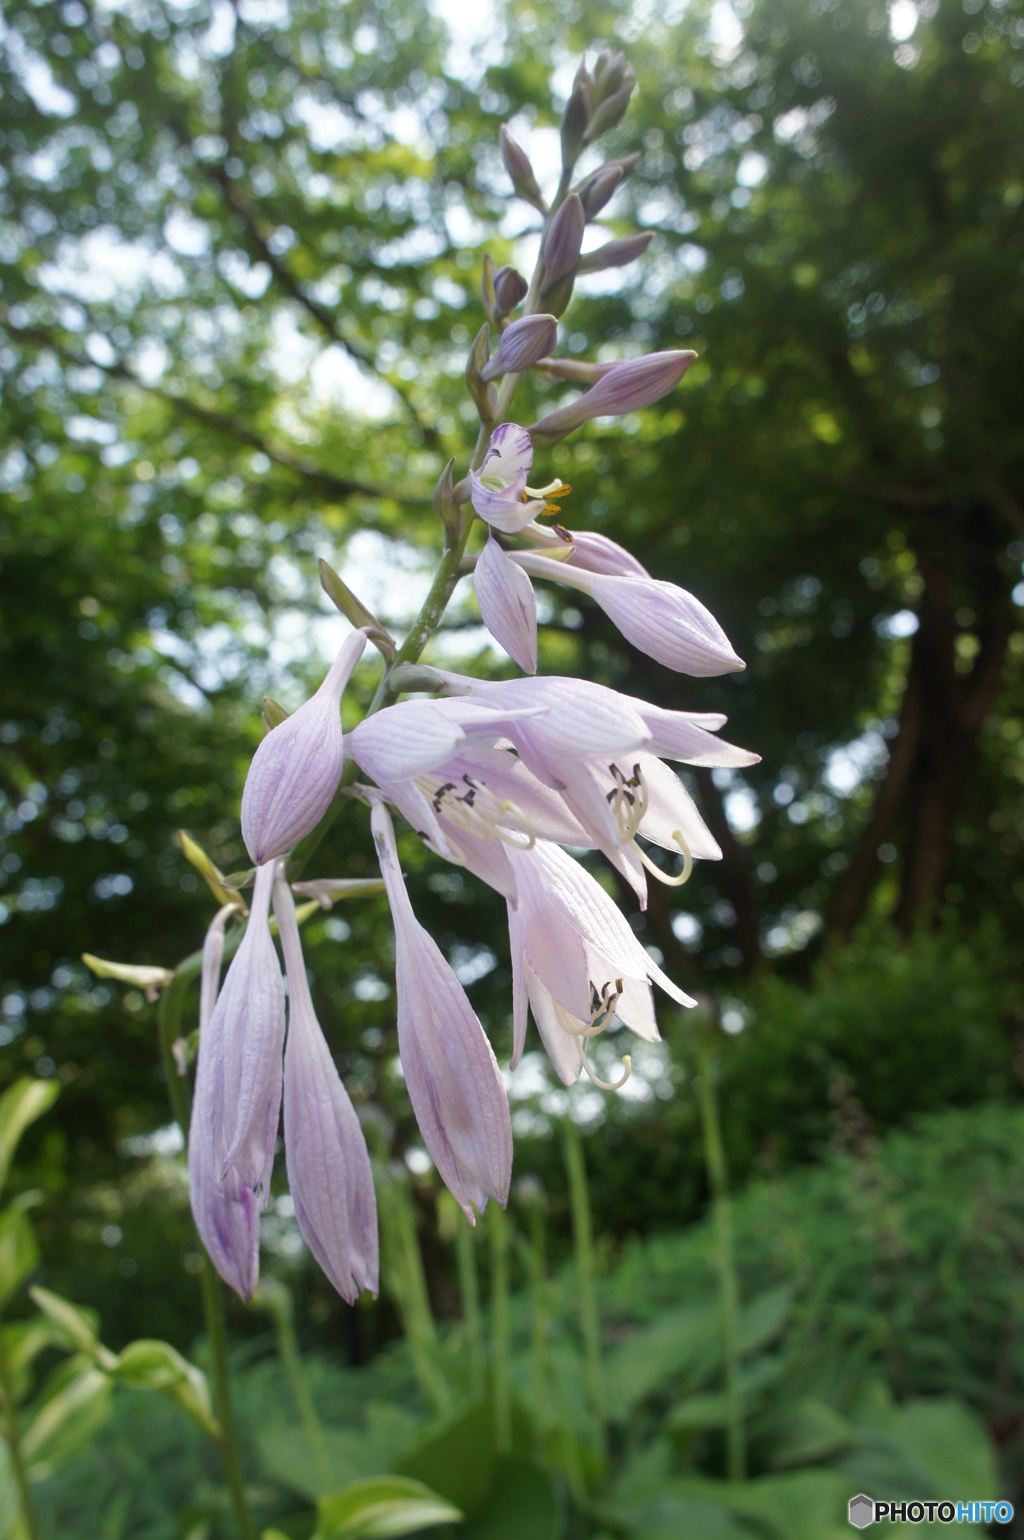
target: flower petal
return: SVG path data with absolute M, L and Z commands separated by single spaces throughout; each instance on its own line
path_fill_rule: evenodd
M 382 873 L 387 887 L 395 927 L 399 1053 L 413 1109 L 427 1148 L 441 1176 L 472 1223 L 474 1206 L 482 1212 L 489 1196 L 506 1204 L 511 1175 L 512 1135 L 507 1098 L 494 1054 L 468 998 L 436 944 L 415 918 L 402 880 L 390 817 L 382 803 L 375 800 L 371 820 Z
M 712 615 L 693 595 L 673 584 L 649 578 L 595 574 L 589 587 L 594 598 L 625 637 L 643 652 L 668 667 L 698 677 L 710 677 L 745 667 L 732 648 L 724 632 Z
M 491 635 L 526 673 L 535 674 L 537 666 L 537 620 L 536 603 L 532 584 L 526 573 L 507 557 L 497 541 L 490 536 L 475 566 L 474 582 L 482 619 Z

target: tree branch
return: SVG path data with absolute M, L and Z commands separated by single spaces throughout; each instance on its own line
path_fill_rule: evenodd
M 311 459 L 271 443 L 256 431 L 225 413 L 204 407 L 195 401 L 159 386 L 148 385 L 128 366 L 121 362 L 105 365 L 77 353 L 46 328 L 35 325 L 22 326 L 13 324 L 5 307 L 0 307 L 0 320 L 12 336 L 50 349 L 72 366 L 97 368 L 108 377 L 130 385 L 160 400 L 173 409 L 201 424 L 265 454 L 267 458 L 314 484 L 326 495 L 339 498 L 362 495 L 377 499 L 388 498 L 401 504 L 411 505 L 422 501 L 408 494 L 391 492 L 363 483 L 338 476 Z

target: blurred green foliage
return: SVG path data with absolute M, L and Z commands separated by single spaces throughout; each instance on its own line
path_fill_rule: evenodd
M 968 1489 L 1019 1496 L 1024 1470 L 1020 1440 L 1020 1269 L 1024 1253 L 1024 1114 L 1018 1109 L 983 1108 L 934 1114 L 853 1153 L 834 1153 L 818 1167 L 753 1185 L 734 1207 L 753 1474 L 740 1489 L 721 1480 L 723 1411 L 712 1227 L 635 1242 L 599 1282 L 606 1343 L 604 1371 L 613 1436 L 608 1466 L 596 1456 L 587 1405 L 574 1266 L 536 1273 L 537 1232 L 529 1206 L 512 1205 L 516 1290 L 511 1301 L 512 1454 L 519 1476 L 500 1504 L 510 1523 L 528 1522 L 518 1503 L 554 1504 L 520 1533 L 590 1537 L 602 1533 L 654 1536 L 749 1535 L 744 1517 L 758 1520 L 772 1536 L 818 1540 L 842 1532 L 846 1498 L 857 1489 L 901 1497 L 962 1496 Z M 491 1402 L 475 1403 L 466 1380 L 466 1324 L 456 1324 L 441 1337 L 437 1361 L 455 1400 L 439 1417 L 417 1389 L 409 1347 L 398 1343 L 364 1369 L 343 1369 L 332 1351 L 307 1354 L 301 1371 L 320 1418 L 329 1485 L 388 1471 L 419 1477 L 460 1506 L 480 1525 L 508 1470 L 495 1454 Z M 126 1396 L 116 1404 L 109 1435 L 40 1490 L 51 1531 L 64 1537 L 174 1536 L 190 1523 L 219 1523 L 216 1474 L 185 1420 L 164 1399 Z M 264 1337 L 237 1359 L 240 1410 L 258 1518 L 296 1536 L 309 1533 L 311 1499 L 326 1489 L 287 1378 Z M 800 1493 L 815 1494 L 807 1520 L 798 1520 Z

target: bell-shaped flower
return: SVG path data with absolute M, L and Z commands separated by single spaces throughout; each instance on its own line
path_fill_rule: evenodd
M 269 904 L 273 880 L 273 863 L 258 868 L 249 919 L 208 1023 L 201 1032 L 195 1091 L 194 1127 L 198 1130 L 210 1168 L 220 1178 L 233 1166 L 245 1185 L 268 1196 L 281 1103 L 285 1010 L 283 979 L 269 927 Z
M 357 630 L 345 640 L 330 671 L 314 695 L 263 739 L 253 758 L 243 792 L 241 814 L 242 835 L 253 862 L 259 866 L 287 853 L 296 842 L 312 831 L 327 811 L 340 780 L 344 759 L 340 703 L 345 686 L 366 645 L 366 630 Z
M 553 444 L 587 421 L 600 416 L 623 415 L 654 403 L 674 389 L 698 355 L 691 350 L 672 350 L 641 357 L 614 365 L 584 394 L 575 401 L 548 414 L 530 428 L 529 432 L 535 446 Z
M 395 928 L 397 1007 L 399 1052 L 408 1092 L 427 1149 L 443 1180 L 473 1224 L 473 1207 L 482 1212 L 490 1196 L 505 1205 L 511 1177 L 512 1137 L 507 1097 L 493 1051 L 464 991 L 433 939 L 415 918 L 401 874 L 390 816 L 381 800 L 374 799 L 372 826 L 382 875 L 386 884 Z
M 221 1176 L 223 1150 L 212 1165 L 197 1117 L 198 1098 L 194 1099 L 188 1143 L 189 1198 L 195 1224 L 203 1244 L 219 1275 L 246 1301 L 253 1297 L 258 1279 L 259 1257 L 259 1216 L 257 1199 L 233 1167 Z M 204 943 L 200 991 L 200 1045 L 212 1017 L 218 995 L 226 918 L 237 905 L 225 905 L 210 924 Z
M 358 1116 L 339 1076 L 315 1014 L 304 965 L 294 903 L 286 882 L 279 877 L 274 886 L 274 902 L 288 980 L 288 1029 L 284 1074 L 284 1131 L 287 1174 L 299 1228 L 309 1248 L 334 1287 L 351 1305 L 364 1288 L 376 1295 L 378 1288 L 378 1239 L 375 1197 L 370 1160 Z
M 510 944 L 513 968 L 514 1069 L 524 1047 L 527 998 L 555 1070 L 566 1085 L 574 1081 L 582 1069 L 599 1085 L 586 1053 L 587 1042 L 618 1019 L 648 1042 L 659 1039 L 650 984 L 653 980 L 680 1005 L 693 1006 L 696 1002 L 677 987 L 651 959 L 610 897 L 589 873 L 555 844 L 540 840 L 529 850 L 510 848 L 508 855 L 516 881 L 516 899 L 509 903 Z
M 721 852 L 680 779 L 660 761 L 665 758 L 703 766 L 741 766 L 756 763 L 759 757 L 713 736 L 726 719 L 721 715 L 672 712 L 586 680 L 549 676 L 503 681 L 487 681 L 435 670 L 447 693 L 492 706 L 500 715 L 503 731 L 535 779 L 560 792 L 569 811 L 587 832 L 587 842 L 600 849 L 632 885 L 642 906 L 646 904 L 645 867 L 661 881 L 676 882 L 637 845 L 637 835 L 685 855 L 684 875 L 693 858 L 719 859 Z M 512 716 L 513 711 L 532 706 L 543 708 L 530 716 Z
M 502 423 L 495 429 L 480 469 L 469 473 L 471 503 L 478 515 L 490 525 L 506 533 L 516 533 L 546 508 L 543 497 L 529 498 L 526 487 L 527 476 L 532 466 L 533 448 L 529 433 L 523 428 L 513 423 Z

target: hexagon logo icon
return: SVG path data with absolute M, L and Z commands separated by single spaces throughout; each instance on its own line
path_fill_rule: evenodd
M 849 1524 L 861 1530 L 874 1522 L 874 1501 L 865 1494 L 859 1494 L 850 1500 L 848 1512 Z

